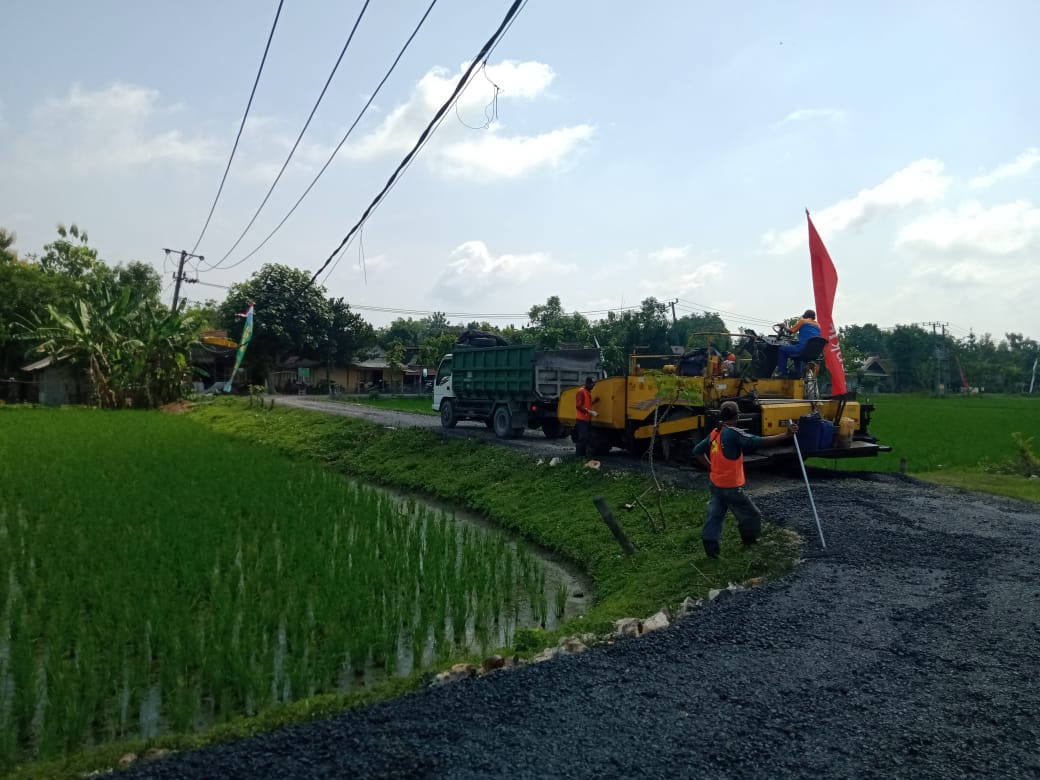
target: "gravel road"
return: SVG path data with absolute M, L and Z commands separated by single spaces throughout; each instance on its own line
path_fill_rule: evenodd
M 936 488 L 895 476 L 829 476 L 818 473 L 813 489 L 829 546 L 821 552 L 805 490 L 793 481 L 758 492 L 766 516 L 783 519 L 806 538 L 806 561 L 785 579 L 714 602 L 664 631 L 593 648 L 583 653 L 422 692 L 240 742 L 179 754 L 125 771 L 124 777 L 177 778 L 377 778 L 708 777 L 717 778 L 838 777 L 1040 777 L 1040 687 L 1036 683 L 1040 636 L 1040 509 L 1035 505 Z M 702 565 L 702 553 L 691 550 L 691 562 Z

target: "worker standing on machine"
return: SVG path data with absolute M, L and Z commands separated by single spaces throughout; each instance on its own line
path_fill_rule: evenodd
M 792 437 L 797 433 L 798 425 L 791 421 L 785 433 L 762 437 L 748 434 L 736 427 L 740 411 L 734 401 L 726 401 L 720 407 L 721 422 L 708 436 L 694 447 L 693 455 L 710 470 L 710 496 L 706 518 L 702 531 L 702 541 L 706 557 L 717 559 L 720 553 L 720 542 L 724 521 L 728 510 L 732 511 L 737 520 L 743 545 L 755 544 L 761 532 L 762 513 L 744 490 L 745 479 L 743 465 L 743 455 L 760 447 L 779 443 Z
M 777 371 L 779 376 L 792 378 L 801 376 L 804 369 L 803 365 L 796 357 L 804 351 L 810 339 L 820 337 L 821 329 L 815 318 L 816 314 L 814 310 L 808 308 L 796 323 L 788 329 L 780 322 L 776 327 L 787 331 L 798 336 L 798 344 L 784 344 L 779 347 L 779 357 Z M 794 367 L 789 375 L 787 365 L 789 357 L 794 359 Z

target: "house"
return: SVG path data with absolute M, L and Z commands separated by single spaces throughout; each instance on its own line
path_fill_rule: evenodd
M 20 371 L 28 373 L 32 376 L 31 383 L 28 388 L 26 400 L 34 400 L 42 405 L 53 406 L 81 403 L 86 399 L 88 384 L 84 375 L 71 366 L 48 354 L 39 360 L 22 367 Z
M 873 392 L 889 392 L 894 390 L 896 370 L 890 361 L 881 358 L 877 355 L 871 355 L 865 360 L 863 365 L 857 373 L 860 387 L 866 391 Z
M 300 382 L 309 386 L 325 390 L 330 383 L 348 393 L 383 392 L 406 393 L 419 393 L 436 375 L 436 369 L 417 365 L 418 347 L 406 348 L 402 363 L 398 368 L 392 368 L 384 352 L 379 350 L 364 359 L 356 359 L 348 366 L 328 365 L 324 362 L 293 358 L 286 361 L 273 376 L 275 389 L 285 393 L 295 390 Z

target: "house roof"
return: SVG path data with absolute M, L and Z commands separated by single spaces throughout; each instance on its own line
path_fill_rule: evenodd
M 892 371 L 892 367 L 890 361 L 883 359 L 876 355 L 872 355 L 866 359 L 861 370 L 864 375 L 879 376 L 888 376 Z
M 53 357 L 53 356 L 49 355 L 37 361 L 22 367 L 20 370 L 27 372 L 31 372 L 43 369 L 50 366 L 56 362 Z

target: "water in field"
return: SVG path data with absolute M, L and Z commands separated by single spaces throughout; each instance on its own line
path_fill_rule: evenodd
M 295 466 L 267 486 L 271 497 L 247 508 L 213 496 L 217 511 L 172 513 L 142 505 L 83 511 L 79 504 L 58 501 L 60 512 L 0 506 L 0 655 L 0 756 L 28 758 L 53 756 L 96 742 L 201 729 L 235 716 L 320 693 L 349 691 L 390 675 L 437 668 L 469 652 L 488 652 L 510 643 L 517 626 L 546 626 L 585 610 L 590 586 L 506 535 L 417 501 L 348 482 L 320 470 Z

